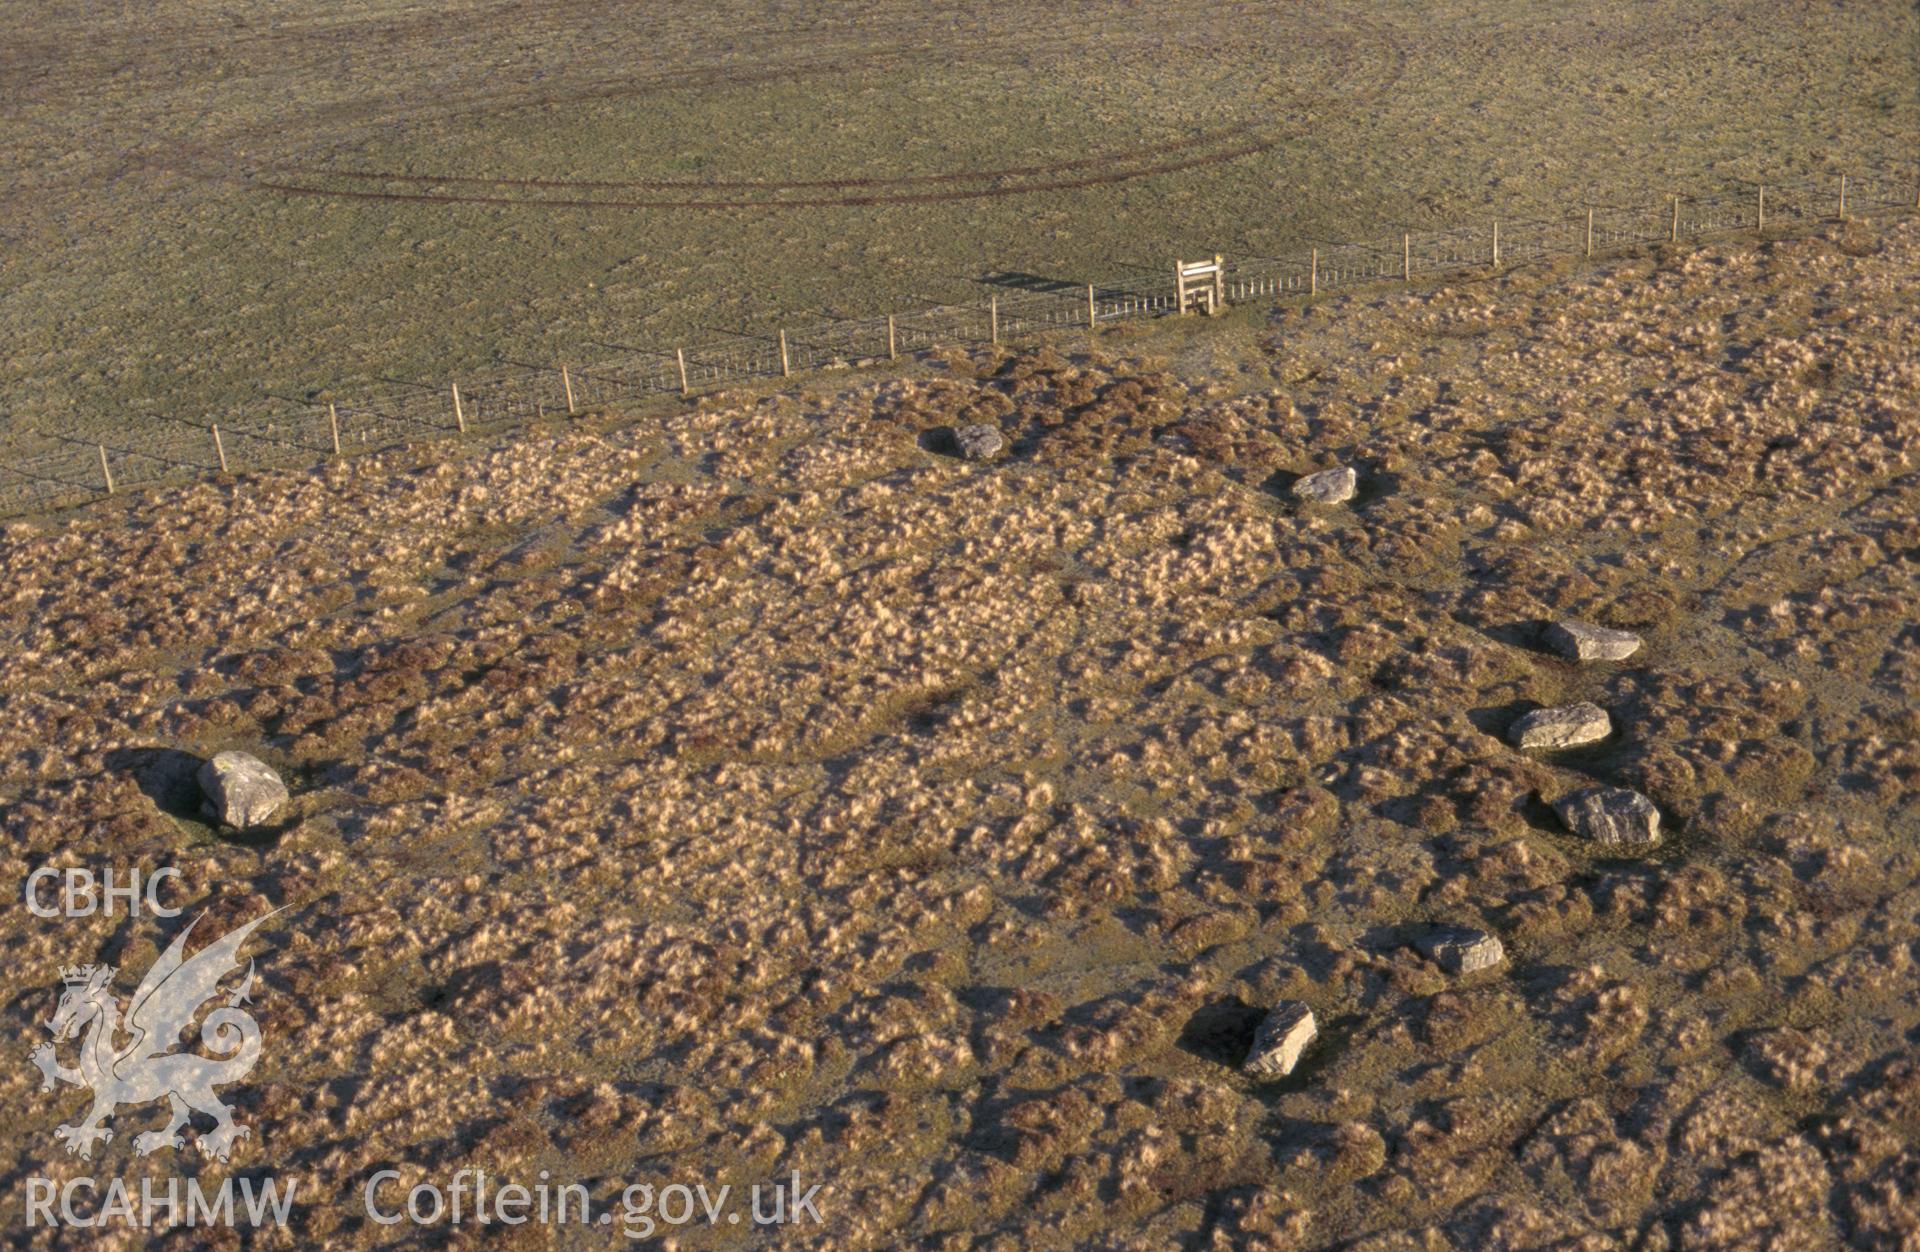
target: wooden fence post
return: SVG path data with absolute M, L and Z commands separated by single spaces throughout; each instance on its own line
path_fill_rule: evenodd
M 1496 219 L 1492 225 L 1491 254 L 1491 263 L 1493 268 L 1498 269 L 1500 262 L 1499 233 L 1499 224 Z
M 211 429 L 221 473 L 225 474 L 229 472 L 227 459 L 221 434 L 217 423 L 212 423 Z
M 466 424 L 464 416 L 464 411 L 459 390 L 457 383 L 453 383 L 452 388 L 453 405 L 456 416 L 457 427 L 463 435 L 466 431 Z
M 1403 233 L 1403 281 L 1411 283 L 1411 276 L 1410 233 Z
M 567 409 L 570 416 L 575 414 L 576 410 L 574 391 L 571 384 L 569 367 L 563 363 L 562 370 L 562 379 L 567 405 Z
M 336 403 L 330 402 L 328 404 L 331 439 L 334 456 L 341 456 L 341 447 Z
M 1670 243 L 1677 243 L 1679 236 L 1680 197 L 1672 196 L 1670 235 Z
M 1214 268 L 1213 301 L 1209 313 L 1218 313 L 1225 305 L 1224 261 L 1222 254 L 1214 254 Z
M 108 495 L 114 494 L 115 486 L 108 460 L 106 450 L 103 445 L 97 445 L 100 463 Z
M 997 307 L 997 296 L 991 296 L 990 301 L 990 337 L 992 344 L 997 346 L 999 342 L 999 323 Z
M 1847 176 L 1843 173 L 1839 178 L 1838 213 L 1838 219 L 1843 222 L 1847 219 Z
M 895 316 L 890 314 L 887 319 L 888 351 L 890 360 L 897 360 L 897 342 Z
M 681 394 L 685 396 L 690 394 L 690 390 L 684 350 L 676 347 L 676 357 L 678 366 L 681 390 Z
M 1318 250 L 1314 247 L 1311 254 L 1310 285 L 1310 296 L 1317 296 L 1318 282 Z
M 1585 253 L 1587 258 L 1591 259 L 1593 252 L 1594 224 L 1594 210 L 1589 207 L 1586 217 L 1586 238 Z
M 1097 330 L 1097 318 L 1095 289 L 1093 284 L 1088 284 L 1087 290 L 1088 304 L 1088 321 L 1089 331 Z
M 1758 192 L 1757 232 L 1763 232 L 1765 227 L 1765 216 L 1766 206 L 1765 193 L 1766 189 L 1764 185 L 1761 185 Z
M 779 345 L 781 372 L 783 378 L 790 377 L 791 372 L 788 346 L 786 333 L 783 328 L 779 333 Z

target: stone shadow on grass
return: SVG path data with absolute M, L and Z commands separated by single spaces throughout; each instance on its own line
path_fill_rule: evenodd
M 956 427 L 949 425 L 941 425 L 921 432 L 916 441 L 922 450 L 935 455 L 959 459 L 961 452 L 957 439 Z
M 204 759 L 192 753 L 165 747 L 117 748 L 106 754 L 104 761 L 110 771 L 132 777 L 137 786 L 161 811 L 173 817 L 211 825 L 201 806 L 206 801 L 196 777 Z
M 1212 1000 L 1198 1008 L 1187 1020 L 1177 1041 L 1177 1047 L 1191 1055 L 1237 1070 L 1245 1060 L 1259 1026 L 1269 1010 L 1250 1005 L 1236 995 Z
M 1500 741 L 1503 745 L 1508 743 L 1508 733 L 1514 722 L 1524 714 L 1541 706 L 1537 700 L 1521 699 L 1501 704 L 1468 709 L 1466 715 L 1471 725 L 1482 733 Z

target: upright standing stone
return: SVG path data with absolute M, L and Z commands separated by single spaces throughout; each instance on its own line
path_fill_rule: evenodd
M 1478 929 L 1455 926 L 1441 926 L 1416 939 L 1416 945 L 1423 954 L 1451 973 L 1458 975 L 1468 974 L 1500 964 L 1505 959 L 1504 946 L 1498 937 Z
M 218 754 L 202 765 L 198 773 L 198 782 L 208 801 L 207 809 L 217 821 L 236 829 L 246 829 L 267 822 L 289 799 L 289 792 L 277 774 L 263 762 L 245 752 L 227 751 Z
M 1554 803 L 1553 807 L 1564 824 L 1573 832 L 1610 847 L 1651 847 L 1659 842 L 1660 813 L 1650 800 L 1637 792 L 1625 789 L 1592 788 L 1569 795 Z
M 1613 731 L 1610 719 L 1605 710 L 1589 702 L 1581 702 L 1570 706 L 1536 709 L 1515 720 L 1509 731 L 1511 742 L 1522 748 L 1569 748 L 1603 740 Z
M 1572 659 L 1583 661 L 1626 659 L 1639 649 L 1642 642 L 1639 636 L 1630 632 L 1611 629 L 1576 620 L 1569 619 L 1553 623 L 1546 632 L 1546 640 L 1555 650 Z
M 1347 465 L 1301 477 L 1291 488 L 1293 494 L 1302 499 L 1327 504 L 1343 503 L 1354 496 L 1357 488 L 1357 473 Z
M 1317 1026 L 1310 1008 L 1299 1001 L 1282 1001 L 1263 1019 L 1242 1068 L 1245 1073 L 1257 1076 L 1284 1076 L 1292 1072 L 1307 1046 L 1317 1036 Z
M 961 456 L 969 460 L 987 460 L 998 454 L 1004 445 L 1004 438 L 996 427 L 986 424 L 977 424 L 958 428 L 954 433 L 955 444 Z

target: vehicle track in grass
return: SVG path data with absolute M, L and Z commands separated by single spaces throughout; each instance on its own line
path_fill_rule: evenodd
M 613 76 L 592 74 L 560 90 L 502 91 L 503 74 L 529 83 L 543 76 L 539 66 L 488 67 L 474 88 L 420 80 L 376 98 L 357 97 L 320 104 L 308 117 L 315 143 L 337 150 L 371 130 L 479 115 L 499 117 L 515 112 L 689 90 L 899 71 L 931 60 L 1027 62 L 1096 48 L 1116 54 L 1155 47 L 1176 34 L 1186 46 L 1218 48 L 1224 61 L 1281 37 L 1292 54 L 1328 50 L 1312 90 L 1275 82 L 1275 112 L 1297 113 L 1325 105 L 1364 107 L 1401 80 L 1410 64 L 1407 46 L 1372 16 L 1349 16 L 1337 30 L 1275 28 L 1272 9 L 1250 1 L 1224 8 L 1195 3 L 1156 7 L 1148 25 L 1102 13 L 1049 21 L 1043 34 L 992 25 L 995 19 L 966 13 L 884 15 L 855 24 L 831 18 L 804 19 L 778 31 L 782 57 L 759 63 L 737 51 L 770 33 L 749 29 L 722 44 L 701 27 L 665 20 L 650 49 L 681 64 Z M 1301 126 L 1243 122 L 1145 147 L 1082 154 L 1049 164 L 869 177 L 768 180 L 599 180 L 348 168 L 334 161 L 252 156 L 287 143 L 290 131 L 278 119 L 198 140 L 158 141 L 157 151 L 116 164 L 114 175 L 142 166 L 273 194 L 345 200 L 613 209 L 820 207 L 961 200 L 1109 185 L 1243 159 L 1305 133 Z M 355 47 L 356 78 L 384 79 L 383 63 L 458 44 L 463 23 L 447 18 L 380 24 L 373 48 Z M 249 36 L 252 50 L 294 67 L 351 36 L 332 27 Z M 150 61 L 171 47 L 182 58 L 205 52 L 200 34 L 182 39 L 79 51 L 56 68 L 78 73 L 92 59 L 124 69 L 133 49 Z M 1477 45 L 1529 35 L 1531 26 L 1504 21 L 1449 28 L 1436 36 L 1445 45 Z M 602 0 L 562 0 L 542 12 L 543 23 L 574 32 L 591 29 Z M 585 37 L 588 51 L 631 33 L 611 28 Z M 948 194 L 875 191 L 895 188 L 942 187 Z M 1652 36 L 1629 31 L 1615 42 L 1637 46 Z M 682 192 L 686 195 L 624 197 L 605 192 Z M 1116 166 L 1097 179 L 1077 173 L 1094 166 Z M 927 26 L 940 26 L 939 38 L 925 38 Z
M 891 176 L 781 180 L 601 179 L 524 178 L 505 175 L 419 174 L 285 162 L 263 165 L 244 181 L 250 189 L 284 195 L 400 203 L 634 210 L 801 209 L 935 203 L 1099 187 L 1222 164 L 1269 150 L 1307 132 L 1306 112 L 1329 101 L 1361 106 L 1392 88 L 1405 72 L 1409 58 L 1403 43 L 1373 23 L 1362 23 L 1330 42 L 1331 85 L 1308 91 L 1278 83 L 1275 109 L 1293 120 L 1278 125 L 1243 121 L 1182 139 L 1074 156 L 1057 162 Z M 520 108 L 599 98 L 589 92 L 508 106 Z M 779 70 L 765 69 L 753 78 L 796 75 L 818 66 L 788 65 Z M 638 198 L 597 193 L 634 191 L 686 193 Z M 650 90 L 650 85 L 627 84 L 627 92 Z M 836 73 L 847 67 L 830 57 Z

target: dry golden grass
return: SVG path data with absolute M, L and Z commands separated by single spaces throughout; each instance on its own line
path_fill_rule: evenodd
M 1626 261 L 1584 276 L 1525 276 L 1274 314 L 1250 337 L 1149 335 L 931 362 L 900 379 L 697 405 L 643 426 L 599 421 L 479 448 L 441 445 L 327 468 L 174 488 L 4 530 L 0 771 L 8 880 L 44 862 L 184 867 L 188 899 L 224 926 L 284 903 L 260 958 L 264 1061 L 237 1095 L 256 1136 L 235 1164 L 313 1180 L 301 1238 L 373 1242 L 354 1198 L 372 1168 L 587 1178 L 609 1200 L 622 1181 L 817 1179 L 833 1246 L 1712 1246 L 1891 1245 L 1912 1229 L 1920 1097 L 1913 1069 L 1920 872 L 1920 592 L 1920 333 L 1909 309 L 1920 231 L 1911 223 Z M 37 1035 L 61 963 L 97 958 L 136 973 L 170 934 L 148 921 L 47 923 L 8 912 L 7 1017 L 20 1040 Z M 228 747 L 255 751 L 285 771 L 296 797 L 284 828 L 228 839 L 195 821 L 176 790 L 182 761 Z M 1649 858 L 1613 859 L 1564 835 L 1543 803 L 1595 781 L 1643 790 L 1673 836 Z M 1293 1077 L 1257 1085 L 1237 1070 L 1259 1016 L 1280 997 L 1311 1004 L 1323 1034 Z M 23 1063 L 0 1074 L 17 1120 L 0 1160 L 64 1177 L 49 1132 L 73 1113 Z M 1513 715 L 1588 698 L 1612 713 L 1612 740 L 1529 758 L 1502 741 Z M 1641 632 L 1647 645 L 1627 663 L 1576 668 L 1537 645 L 1537 624 L 1567 614 Z M 1508 963 L 1453 980 L 1410 945 L 1443 920 L 1498 932 Z M 1336 462 L 1362 471 L 1351 507 L 1298 506 L 1285 485 Z M 937 452 L 940 428 L 985 420 L 1007 434 L 1005 457 L 982 466 Z M 122 1136 L 90 1172 L 144 1174 Z M 1194 354 L 1235 354 L 1232 387 Z

